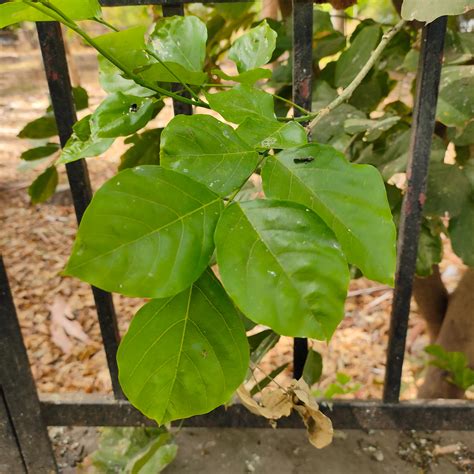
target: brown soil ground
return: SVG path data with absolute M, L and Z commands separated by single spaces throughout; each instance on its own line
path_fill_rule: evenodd
M 33 372 L 40 392 L 110 392 L 111 386 L 101 342 L 99 327 L 90 288 L 77 280 L 60 276 L 70 251 L 77 228 L 64 170 L 60 172 L 60 191 L 50 202 L 40 205 L 31 205 L 27 193 L 27 186 L 37 174 L 39 169 L 28 169 L 21 165 L 19 155 L 31 145 L 15 136 L 26 123 L 40 116 L 48 105 L 48 96 L 39 51 L 32 46 L 19 48 L 3 46 L 0 55 L 1 76 L 0 81 L 0 189 L 1 247 Z M 326 387 L 335 380 L 336 371 L 346 373 L 361 387 L 351 396 L 359 398 L 380 398 L 382 390 L 392 290 L 364 279 L 351 282 L 351 292 L 346 305 L 346 316 L 330 343 L 312 342 L 313 346 L 323 354 L 324 370 L 319 389 Z M 428 342 L 424 324 L 413 304 L 407 343 L 407 351 L 403 374 L 402 398 L 414 398 L 422 378 L 426 360 L 423 349 Z M 88 90 L 92 110 L 105 95 L 97 83 L 97 67 L 94 53 L 80 47 L 74 53 L 74 60 L 82 85 Z M 115 173 L 125 145 L 119 140 L 103 157 L 87 160 L 94 189 Z M 120 329 L 123 334 L 141 301 L 114 295 Z M 261 367 L 266 370 L 291 360 L 291 339 L 284 337 L 263 362 Z M 443 277 L 450 288 L 454 288 L 462 273 L 462 265 L 446 245 L 446 257 L 441 266 Z M 163 125 L 170 116 L 169 107 L 155 120 Z M 283 379 L 290 377 L 289 372 L 278 376 Z M 56 318 L 50 318 L 54 304 Z

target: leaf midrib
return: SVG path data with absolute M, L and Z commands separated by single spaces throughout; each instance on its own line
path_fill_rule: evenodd
M 198 212 L 220 201 L 222 199 L 219 197 L 197 208 L 192 211 L 181 216 L 174 220 L 169 222 L 166 224 L 131 241 L 123 243 L 117 247 L 106 252 L 102 254 L 96 256 L 75 266 L 68 266 L 67 270 L 73 271 L 96 260 L 107 256 L 121 249 L 126 246 L 132 245 L 141 240 L 149 237 L 159 232 L 168 227 L 173 225 Z

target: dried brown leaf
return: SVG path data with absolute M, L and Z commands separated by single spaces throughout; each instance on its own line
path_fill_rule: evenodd
M 293 401 L 295 410 L 299 413 L 302 418 L 307 429 L 309 441 L 318 449 L 324 448 L 332 442 L 333 436 L 333 429 L 331 420 L 320 411 L 317 403 L 311 393 L 309 387 L 303 379 L 292 382 L 290 389 L 293 395 Z
M 74 345 L 71 338 L 75 338 L 86 344 L 90 342 L 88 335 L 83 330 L 79 322 L 75 320 L 71 308 L 63 298 L 57 295 L 53 303 L 50 307 L 51 318 L 50 325 L 51 338 L 54 344 L 60 348 L 66 354 L 71 353 Z
M 291 399 L 288 394 L 279 388 L 267 391 L 262 395 L 262 399 L 260 404 L 252 397 L 247 389 L 242 384 L 237 391 L 237 393 L 243 405 L 251 412 L 257 415 L 263 416 L 268 419 L 275 420 L 288 415 L 291 413 L 292 405 Z

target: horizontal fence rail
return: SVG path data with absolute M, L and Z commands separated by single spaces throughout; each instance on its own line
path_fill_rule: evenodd
M 384 403 L 377 401 L 345 400 L 335 400 L 328 403 L 320 402 L 321 411 L 331 418 L 334 428 L 338 429 L 423 430 L 472 430 L 474 426 L 474 410 L 472 405 L 461 400 L 448 400 L 436 401 L 424 400 L 395 403 Z M 43 417 L 49 426 L 156 426 L 155 422 L 147 418 L 126 401 L 117 401 L 112 398 L 100 397 L 92 395 L 66 397 L 44 396 L 41 400 L 41 410 Z M 269 421 L 261 416 L 254 415 L 241 404 L 237 403 L 226 407 L 220 407 L 205 415 L 195 416 L 174 424 L 185 427 L 254 428 L 270 428 Z M 301 418 L 294 413 L 289 417 L 278 420 L 277 427 L 299 429 L 303 427 Z
M 418 73 L 414 116 L 407 174 L 408 188 L 403 203 L 398 243 L 398 256 L 396 280 L 390 327 L 383 401 L 337 400 L 321 404 L 321 408 L 331 419 L 336 429 L 369 429 L 470 430 L 474 428 L 474 403 L 454 400 L 399 402 L 399 395 L 417 247 L 437 100 L 447 19 L 440 18 L 424 28 Z M 120 339 L 111 293 L 92 287 L 113 390 L 114 397 L 78 394 L 44 395 L 38 399 L 5 270 L 0 258 L 0 337 L 0 352 L 2 363 L 0 394 L 0 452 L 9 452 L 8 462 L 17 470 L 6 469 L 10 472 L 50 473 L 57 470 L 47 433 L 46 426 L 131 426 L 156 425 L 126 401 L 119 385 L 116 353 Z M 39 22 L 37 26 L 44 66 L 62 147 L 71 135 L 76 118 L 68 69 L 60 25 L 54 22 Z M 308 0 L 293 0 L 293 101 L 306 109 L 311 109 L 313 3 Z M 268 421 L 251 413 L 239 403 L 226 407 L 220 407 L 208 414 L 183 420 L 183 427 L 268 427 Z M 93 196 L 85 159 L 65 165 L 78 223 Z M 162 5 L 164 16 L 184 15 L 184 4 L 193 2 L 181 0 L 101 0 L 102 6 Z M 308 349 L 306 339 L 296 338 L 293 356 L 295 378 L 301 376 Z M 278 421 L 278 428 L 302 428 L 299 416 L 291 416 Z M 173 101 L 175 114 L 192 114 L 192 106 Z M 202 0 L 198 3 L 233 3 L 241 0 Z

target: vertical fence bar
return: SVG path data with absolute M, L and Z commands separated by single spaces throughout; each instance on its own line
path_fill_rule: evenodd
M 72 133 L 72 126 L 77 121 L 70 80 L 60 24 L 56 22 L 37 22 L 37 30 L 50 94 L 59 134 L 61 146 L 65 145 Z M 124 398 L 123 394 L 118 381 L 118 368 L 116 358 L 116 354 L 120 340 L 115 311 L 111 294 L 97 288 L 92 287 L 95 302 L 110 375 L 114 394 L 116 398 Z M 80 160 L 66 165 L 67 173 L 78 223 L 79 223 L 92 197 L 92 192 L 85 160 Z
M 293 0 L 293 102 L 307 110 L 311 110 L 312 92 L 312 72 L 313 68 L 312 51 L 313 21 L 313 5 L 312 1 L 306 0 Z M 303 338 L 294 338 L 293 369 L 294 377 L 298 379 L 302 374 L 304 365 L 308 352 L 308 347 L 307 340 Z M 294 111 L 295 116 L 301 115 L 300 111 L 296 109 Z
M 383 398 L 385 402 L 398 402 L 400 393 L 402 368 L 403 364 L 413 282 L 416 264 L 419 235 L 423 206 L 425 199 L 426 185 L 437 103 L 447 18 L 441 17 L 423 28 L 422 47 L 418 69 L 417 86 L 407 172 L 408 187 L 403 202 L 399 228 L 398 247 L 398 257 L 391 317 Z
M 168 17 L 177 15 L 184 16 L 184 4 L 164 4 L 162 7 L 164 17 Z M 188 115 L 192 115 L 192 105 L 181 102 L 177 100 L 173 99 L 173 104 L 174 114 L 177 115 L 181 114 Z M 176 83 L 172 85 L 172 91 L 175 92 L 181 91 L 183 85 Z M 190 98 L 190 96 L 188 92 L 181 94 L 185 97 Z
M 3 261 L 0 255 L 0 378 L 2 399 L 5 403 L 5 410 L 21 453 L 24 466 L 28 472 L 36 474 L 48 473 L 57 471 L 56 464 L 46 426 L 42 418 L 39 401 L 20 327 L 17 317 Z M 15 472 L 16 466 L 11 466 L 7 472 Z M 21 472 L 20 468 L 17 472 Z
M 11 419 L 1 385 L 0 387 L 0 473 L 11 473 L 13 474 L 26 472 L 26 468 L 24 464 L 15 434 L 14 427 Z

